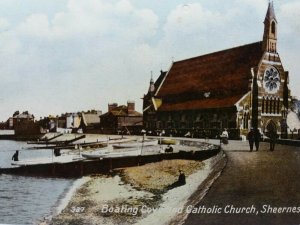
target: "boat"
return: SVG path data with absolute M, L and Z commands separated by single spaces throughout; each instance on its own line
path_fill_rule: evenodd
M 136 148 L 140 147 L 139 148 L 147 146 L 154 146 L 158 144 L 158 140 L 144 140 L 146 141 L 142 141 L 127 143 L 121 143 L 112 145 L 114 149 L 123 148 Z
M 128 149 L 125 151 L 117 151 L 113 152 L 108 150 L 101 150 L 95 151 L 88 153 L 84 153 L 83 152 L 82 157 L 89 159 L 109 158 L 113 158 L 131 156 L 136 156 L 141 155 L 141 149 L 133 148 L 132 149 Z
M 82 157 L 89 159 L 92 159 L 101 158 L 105 155 L 109 154 L 111 152 L 107 149 L 109 148 L 104 148 L 106 149 L 97 150 L 92 152 L 86 153 L 82 153 L 82 155 L 81 153 Z
M 176 145 L 177 141 L 174 139 L 162 139 L 161 142 L 161 144 L 166 145 Z
M 56 156 L 51 157 L 37 158 L 25 160 L 14 161 L 10 164 L 12 165 L 17 166 L 38 165 L 46 164 L 63 163 L 67 163 L 77 161 L 83 161 L 81 160 L 85 159 L 78 155 L 71 154 L 69 155 L 65 155 L 54 157 Z

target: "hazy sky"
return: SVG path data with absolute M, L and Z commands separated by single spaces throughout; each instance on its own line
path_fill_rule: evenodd
M 37 117 L 91 109 L 99 109 L 106 113 L 108 102 L 115 102 L 126 105 L 127 100 L 134 100 L 140 112 L 142 103 L 141 98 L 148 88 L 151 72 L 156 80 L 161 70 L 168 70 L 173 60 L 178 60 L 262 40 L 263 32 L 263 22 L 268 4 L 267 0 L 201 0 L 195 1 L 173 0 L 38 0 L 0 0 L 0 121 L 5 120 L 16 110 L 24 111 L 28 110 Z M 290 71 L 290 85 L 293 95 L 300 96 L 300 63 L 299 59 L 300 45 L 300 0 L 275 0 L 274 5 L 278 23 L 278 48 L 285 70 Z

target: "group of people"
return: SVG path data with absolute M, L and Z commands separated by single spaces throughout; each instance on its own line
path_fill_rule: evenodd
M 255 150 L 258 151 L 259 149 L 260 141 L 262 137 L 262 135 L 258 129 L 251 128 L 248 134 L 247 133 L 247 138 L 249 142 L 250 150 L 250 152 L 252 152 L 255 145 Z M 276 131 L 272 130 L 273 131 L 269 131 L 268 134 L 270 145 L 270 151 L 274 151 L 275 147 L 276 139 L 277 141 L 278 136 Z M 228 144 L 228 139 L 229 135 L 227 129 L 224 129 L 220 137 L 221 137 L 221 142 L 224 144 Z
M 261 137 L 261 134 L 259 130 L 257 129 L 254 130 L 252 127 L 251 129 L 247 135 L 247 138 L 249 142 L 250 148 L 250 152 L 254 151 L 253 150 L 254 144 L 255 144 L 256 151 L 260 150 L 259 149 L 259 145 Z
M 259 149 L 259 145 L 262 135 L 259 130 L 260 129 L 254 129 L 252 127 L 247 135 L 247 138 L 249 142 L 250 150 L 251 153 L 253 150 L 254 144 L 257 152 Z M 270 145 L 270 151 L 274 151 L 275 147 L 276 139 L 277 141 L 278 136 L 276 132 L 277 131 L 269 131 L 268 134 Z

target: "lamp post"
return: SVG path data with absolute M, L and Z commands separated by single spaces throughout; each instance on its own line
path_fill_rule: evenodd
M 281 129 L 281 138 L 287 138 L 287 121 L 286 123 L 287 119 L 287 110 L 283 105 L 281 112 L 282 116 L 283 120 L 282 118 Z
M 145 138 L 146 130 L 142 129 L 141 132 L 143 136 L 142 141 L 141 154 L 142 156 L 143 145 L 144 147 L 144 142 Z

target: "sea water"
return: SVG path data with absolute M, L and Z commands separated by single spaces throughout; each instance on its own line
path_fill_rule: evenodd
M 37 224 L 39 220 L 52 214 L 65 194 L 71 187 L 74 183 L 74 179 L 66 179 L 48 178 L 0 174 L 0 224 Z M 51 157 L 52 153 L 52 150 L 27 150 L 28 145 L 24 142 L 21 142 L 4 140 L 0 140 L 0 167 L 4 168 L 11 167 L 11 159 L 15 150 L 19 150 L 19 160 L 23 159 L 43 157 Z

